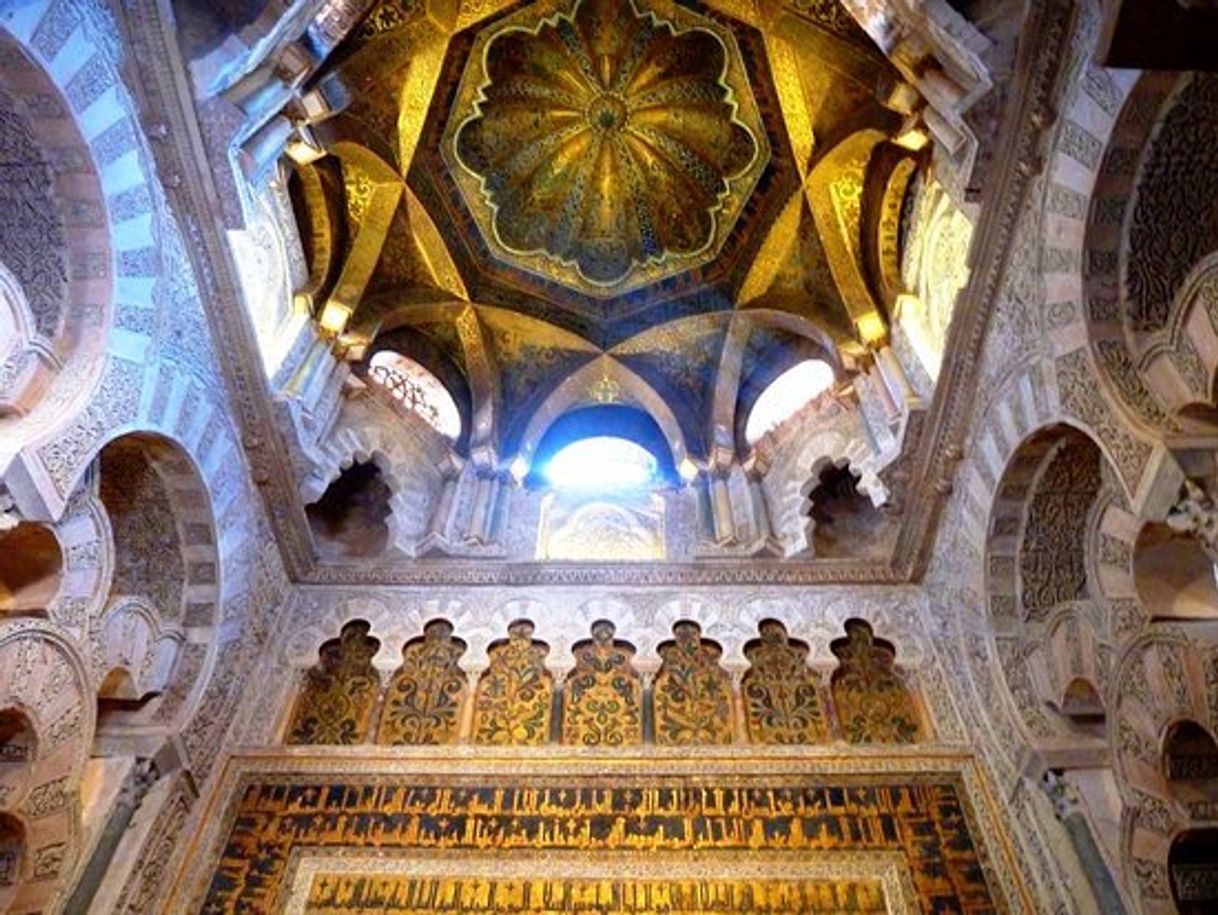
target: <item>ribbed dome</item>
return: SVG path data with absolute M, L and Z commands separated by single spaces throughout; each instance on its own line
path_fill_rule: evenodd
M 543 255 L 575 269 L 587 283 L 608 287 L 621 283 L 638 267 L 702 253 L 716 240 L 716 222 L 732 189 L 729 182 L 755 164 L 762 149 L 754 132 L 739 120 L 735 93 L 726 80 L 729 53 L 722 38 L 709 29 L 677 27 L 620 0 L 583 0 L 570 12 L 542 20 L 535 29 L 507 28 L 485 46 L 484 79 L 473 111 L 456 132 L 455 149 L 460 164 L 479 178 L 482 195 L 492 211 L 495 240 L 512 253 Z

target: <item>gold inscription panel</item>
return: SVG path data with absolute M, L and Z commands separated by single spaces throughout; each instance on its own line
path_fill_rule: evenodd
M 558 915 L 564 913 L 599 915 L 696 915 L 719 913 L 726 915 L 779 915 L 879 915 L 888 911 L 882 885 L 877 881 L 853 880 L 791 880 L 769 879 L 739 880 L 650 879 L 525 879 L 513 878 L 378 876 L 321 874 L 312 880 L 305 911 L 311 915 L 401 915 L 491 913 L 498 915 Z
M 496 776 L 442 775 L 317 777 L 249 773 L 237 787 L 227 816 L 226 838 L 200 910 L 207 915 L 244 912 L 412 912 L 420 907 L 410 901 L 421 893 L 492 893 L 490 908 L 460 906 L 453 911 L 547 912 L 547 895 L 561 900 L 585 892 L 625 893 L 627 885 L 649 887 L 632 907 L 602 906 L 602 912 L 870 912 L 879 870 L 872 866 L 829 873 L 804 867 L 838 858 L 879 855 L 898 862 L 913 910 L 993 915 L 1006 909 L 992 897 L 958 778 L 945 774 L 721 777 L 715 781 L 672 775 L 623 775 L 610 779 L 569 774 Z M 764 900 L 773 880 L 798 888 L 794 903 L 758 908 L 749 892 Z M 717 906 L 653 905 L 665 892 L 687 901 L 720 895 Z M 583 870 L 560 870 L 561 861 L 582 862 Z M 529 903 L 494 902 L 516 894 Z M 690 855 L 701 863 L 682 869 Z M 289 896 L 300 900 L 283 910 Z

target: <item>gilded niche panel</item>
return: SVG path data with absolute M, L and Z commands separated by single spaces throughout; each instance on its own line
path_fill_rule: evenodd
M 458 663 L 467 645 L 453 636 L 453 628 L 447 620 L 434 620 L 425 625 L 423 637 L 410 640 L 404 647 L 402 664 L 386 691 L 377 740 L 381 744 L 399 745 L 446 744 L 457 742 L 460 724 L 461 704 L 466 678 Z
M 563 738 L 565 743 L 586 746 L 615 746 L 637 744 L 642 741 L 642 691 L 641 678 L 631 665 L 635 650 L 626 642 L 614 638 L 615 626 L 607 620 L 598 620 L 591 626 L 592 639 L 577 643 L 573 648 L 576 664 L 564 683 Z
M 385 861 L 391 856 L 448 855 L 452 873 L 395 877 L 383 890 L 361 888 L 353 879 L 338 887 L 315 880 L 311 887 L 317 912 L 433 911 L 431 893 L 445 887 L 438 911 L 546 912 L 542 903 L 571 898 L 573 892 L 626 893 L 626 886 L 608 876 L 593 889 L 577 877 L 563 888 L 546 888 L 542 873 L 527 882 L 492 876 L 520 850 L 531 849 L 547 862 L 562 858 L 601 862 L 607 873 L 630 874 L 630 861 L 641 855 L 678 862 L 692 852 L 704 856 L 705 876 L 670 893 L 722 893 L 723 907 L 656 905 L 662 882 L 653 873 L 627 883 L 647 888 L 633 907 L 601 904 L 601 912 L 802 912 L 800 895 L 791 898 L 790 908 L 766 908 L 746 895 L 754 881 L 739 870 L 741 858 L 804 856 L 821 852 L 888 852 L 902 859 L 921 912 L 992 913 L 1007 911 L 991 893 L 975 842 L 972 816 L 958 775 L 935 773 L 866 776 L 740 775 L 712 785 L 702 776 L 619 775 L 612 778 L 569 774 L 453 775 L 390 776 L 246 775 L 237 785 L 223 820 L 230 824 L 201 911 L 208 914 L 272 911 L 286 896 L 294 857 L 341 861 L 365 849 Z M 351 878 L 359 874 L 320 862 L 318 877 L 341 870 Z M 376 909 L 370 900 L 387 897 L 402 904 Z M 828 911 L 871 911 L 863 896 L 857 909 L 848 905 Z M 506 895 L 488 895 L 492 884 Z
M 546 643 L 532 639 L 534 625 L 526 620 L 518 620 L 509 625 L 507 639 L 493 643 L 489 651 L 490 664 L 479 682 L 475 703 L 474 740 L 478 744 L 511 745 L 537 745 L 549 741 L 552 706 L 553 684 L 551 674 L 545 669 L 544 661 L 549 649 Z
M 659 645 L 662 665 L 654 684 L 655 739 L 657 744 L 678 745 L 710 745 L 731 743 L 733 738 L 732 694 L 729 675 L 718 664 L 722 651 L 716 643 L 701 638 L 701 630 L 697 623 L 683 619 L 673 627 L 674 640 Z
M 733 33 L 721 24 L 686 7 L 649 0 L 577 0 L 564 11 L 549 4 L 533 4 L 487 28 L 474 42 L 444 137 L 442 154 L 488 246 L 496 255 L 542 277 L 599 298 L 609 298 L 711 261 L 719 252 L 771 158 L 768 140 Z
M 319 663 L 307 672 L 305 685 L 297 698 L 285 742 L 289 744 L 323 745 L 328 744 L 347 745 L 361 743 L 367 738 L 380 685 L 377 673 L 371 662 L 381 643 L 368 635 L 371 626 L 363 621 L 353 621 L 343 627 L 339 637 L 322 644 L 319 653 Z
M 918 711 L 913 695 L 895 669 L 895 650 L 890 642 L 874 639 L 872 627 L 862 620 L 854 619 L 845 623 L 846 637 L 832 642 L 829 648 L 841 661 L 831 680 L 832 697 L 843 735 L 847 741 L 854 743 L 909 743 L 919 739 L 921 730 Z
M 808 645 L 789 640 L 786 628 L 778 620 L 763 620 L 759 626 L 760 638 L 747 644 L 744 651 L 751 667 L 743 677 L 742 688 L 750 740 L 757 744 L 802 744 L 823 742 L 828 739 L 828 728 L 814 672 L 807 665 Z
M 307 902 L 308 915 L 459 915 L 463 913 L 529 913 L 533 915 L 562 915 L 568 913 L 595 915 L 686 915 L 690 913 L 720 913 L 726 915 L 885 915 L 889 911 L 882 886 L 878 881 L 753 879 L 733 881 L 729 880 L 589 879 L 433 878 L 320 875 L 310 885 Z

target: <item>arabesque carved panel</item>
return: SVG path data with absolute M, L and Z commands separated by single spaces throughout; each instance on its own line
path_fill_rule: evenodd
M 843 735 L 847 741 L 854 743 L 906 743 L 918 740 L 921 733 L 920 718 L 912 693 L 894 668 L 895 652 L 891 644 L 874 638 L 870 625 L 860 620 L 853 620 L 846 623 L 847 637 L 832 642 L 831 649 L 841 662 L 832 679 L 832 694 Z
M 743 678 L 742 687 L 750 742 L 762 744 L 797 744 L 822 742 L 828 739 L 828 728 L 814 672 L 807 665 L 808 646 L 789 640 L 785 627 L 779 621 L 767 620 L 760 625 L 760 638 L 746 646 L 745 653 L 751 666 Z
M 339 638 L 326 643 L 321 647 L 319 663 L 307 673 L 306 684 L 297 698 L 285 743 L 293 744 L 333 744 L 348 745 L 362 742 L 368 734 L 379 686 L 379 679 L 371 661 L 379 647 L 379 641 L 368 636 L 368 623 L 357 621 L 344 626 Z

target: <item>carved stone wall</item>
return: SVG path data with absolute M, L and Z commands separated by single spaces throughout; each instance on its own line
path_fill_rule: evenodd
M 822 460 L 849 460 L 878 504 L 913 471 L 884 465 L 900 435 L 929 436 L 926 484 L 949 496 L 925 580 L 884 586 L 788 585 L 778 562 L 698 565 L 698 584 L 674 583 L 688 568 L 558 566 L 538 572 L 508 563 L 489 584 L 474 563 L 440 573 L 427 559 L 409 563 L 412 586 L 370 585 L 386 568 L 329 568 L 313 583 L 289 587 L 277 547 L 301 570 L 300 544 L 282 536 L 296 517 L 284 486 L 322 491 L 348 462 L 392 455 L 397 547 L 409 557 L 435 546 L 437 509 L 447 493 L 467 521 L 479 491 L 504 484 L 494 455 L 458 465 L 434 436 L 379 416 L 377 402 L 338 396 L 346 378 L 314 337 L 284 361 L 324 352 L 315 399 L 281 405 L 301 447 L 279 454 L 264 395 L 262 375 L 237 365 L 243 331 L 222 308 L 238 294 L 210 226 L 240 212 L 226 186 L 215 213 L 198 204 L 212 189 L 183 155 L 196 144 L 164 87 L 185 84 L 150 39 L 163 24 L 131 6 L 120 30 L 108 6 L 86 0 L 22 3 L 3 23 L 6 142 L 35 173 L 11 200 L 48 199 L 33 227 L 65 234 L 67 294 L 44 296 L 56 265 L 35 257 L 10 266 L 4 300 L 31 319 L 27 341 L 50 327 L 50 300 L 88 304 L 96 359 L 41 401 L 57 428 L 30 423 L 0 448 L 3 508 L 52 527 L 64 554 L 64 581 L 40 618 L 6 619 L 0 632 L 0 722 L 28 721 L 39 766 L 26 766 L 23 724 L 0 764 L 0 869 L 21 834 L 30 878 L 13 891 L 19 908 L 55 910 L 89 850 L 81 840 L 80 773 L 98 733 L 93 710 L 112 670 L 126 669 L 131 694 L 163 694 L 148 728 L 172 740 L 182 765 L 153 786 L 109 891 L 118 912 L 156 911 L 174 880 L 194 891 L 227 809 L 249 811 L 283 786 L 327 786 L 334 750 L 270 748 L 289 743 L 359 743 L 343 750 L 419 776 L 415 744 L 495 743 L 493 751 L 460 747 L 450 777 L 478 751 L 517 768 L 602 753 L 623 765 L 666 758 L 654 743 L 679 744 L 698 764 L 735 779 L 754 757 L 784 767 L 833 759 L 844 797 L 880 788 L 910 805 L 870 808 L 918 827 L 975 822 L 991 855 L 955 860 L 949 886 L 924 867 L 916 893 L 987 908 L 999 895 L 1012 912 L 1096 909 L 1080 859 L 1035 782 L 1039 771 L 1085 767 L 1112 775 L 1122 833 L 1109 868 L 1133 909 L 1168 912 L 1168 847 L 1177 831 L 1214 817 L 1211 798 L 1167 775 L 1160 741 L 1179 719 L 1218 729 L 1212 633 L 1156 619 L 1141 605 L 1131 574 L 1138 530 L 1165 517 L 1185 473 L 1170 449 L 1188 432 L 1190 473 L 1211 445 L 1204 415 L 1188 415 L 1142 352 L 1116 339 L 1125 304 L 1138 303 L 1137 322 L 1189 323 L 1164 346 L 1197 406 L 1213 399 L 1210 355 L 1187 352 L 1214 322 L 1192 248 L 1176 247 L 1160 224 L 1204 219 L 1208 196 L 1181 201 L 1172 143 L 1194 143 L 1211 110 L 1206 82 L 1158 87 L 1155 113 L 1125 112 L 1160 128 L 1136 187 L 1118 207 L 1104 177 L 1135 170 L 1119 122 L 1136 77 L 1102 71 L 1089 59 L 1100 20 L 1092 3 L 1054 19 L 1072 40 L 1062 82 L 1029 74 L 1048 154 L 1020 133 L 1004 167 L 1030 181 L 1027 197 L 979 235 L 1009 241 L 996 269 L 988 258 L 964 285 L 942 372 L 950 385 L 973 357 L 969 342 L 989 328 L 964 400 L 947 395 L 928 412 L 968 427 L 962 445 L 883 410 L 881 385 L 901 386 L 901 373 L 861 375 L 862 406 L 810 408 L 772 451 L 772 480 L 734 466 L 728 514 L 769 553 L 799 553 L 807 546 L 800 488 Z M 1106 286 L 1133 254 L 1117 229 L 1128 207 L 1138 248 L 1171 267 L 1153 278 L 1135 263 L 1129 290 Z M 281 756 L 238 791 L 234 747 Z M 167 444 L 124 470 L 132 432 Z M 925 776 L 933 756 L 965 760 L 931 788 Z M 1092 829 L 1114 816 L 1091 797 L 1083 804 Z M 918 848 L 867 846 L 921 867 Z M 797 3 L 798 16 L 832 25 L 834 13 Z M 46 122 L 30 109 L 35 97 L 48 98 Z M 508 494 L 482 507 L 527 503 Z M 65 183 L 79 190 L 64 216 Z M 520 874 L 495 877 L 516 892 Z M 238 829 L 237 844 L 264 838 Z M 959 255 L 958 233 L 942 246 Z

